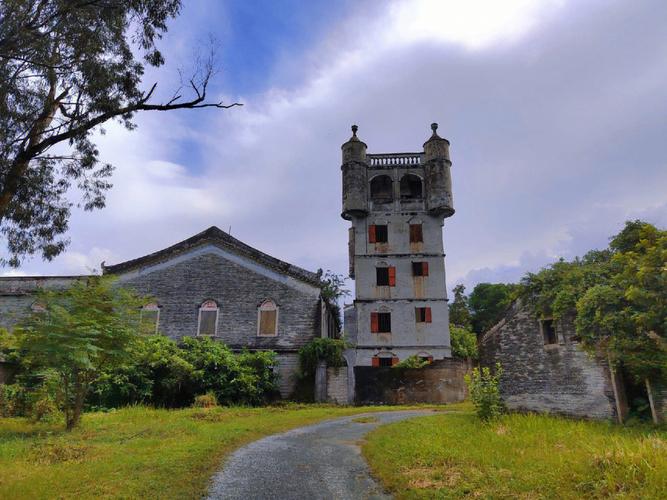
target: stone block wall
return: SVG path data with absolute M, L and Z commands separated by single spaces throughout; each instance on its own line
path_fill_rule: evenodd
M 348 367 L 328 367 L 326 374 L 326 400 L 333 403 L 340 404 L 348 404 Z
M 467 394 L 464 377 L 467 372 L 467 363 L 462 360 L 449 358 L 435 362 L 421 369 L 414 369 L 358 366 L 354 368 L 355 384 L 355 404 L 401 404 L 424 403 L 450 403 L 463 401 Z
M 500 388 L 503 399 L 508 408 L 513 410 L 542 412 L 589 418 L 610 419 L 616 417 L 616 406 L 610 372 L 604 360 L 589 356 L 577 343 L 572 319 L 561 320 L 556 324 L 557 344 L 546 345 L 539 322 L 532 310 L 516 301 L 504 319 L 482 337 L 479 343 L 482 365 L 491 366 L 500 361 L 504 372 Z

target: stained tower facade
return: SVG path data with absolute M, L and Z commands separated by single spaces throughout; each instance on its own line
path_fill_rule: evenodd
M 443 239 L 444 219 L 454 214 L 451 185 L 449 142 L 437 134 L 437 124 L 433 123 L 431 136 L 423 146 L 423 152 L 369 154 L 365 143 L 357 137 L 357 126 L 352 127 L 353 136 L 342 146 L 343 218 L 351 222 L 349 230 L 349 273 L 355 284 L 355 301 L 345 308 L 345 334 L 354 347 L 354 364 L 358 366 L 390 366 L 412 355 L 434 360 L 451 356 Z

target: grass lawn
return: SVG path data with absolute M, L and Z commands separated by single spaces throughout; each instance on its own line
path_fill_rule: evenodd
M 403 407 L 382 408 L 340 407 L 305 405 L 291 405 L 286 407 L 161 410 L 138 407 L 124 409 L 109 413 L 93 413 L 84 415 L 81 427 L 70 433 L 63 432 L 61 424 L 36 424 L 24 419 L 0 419 L 0 498 L 14 499 L 33 498 L 95 498 L 104 497 L 127 498 L 198 498 L 206 491 L 210 477 L 218 468 L 226 455 L 241 445 L 264 436 L 326 419 L 370 411 L 407 408 Z
M 379 427 L 368 436 L 362 450 L 377 478 L 399 498 L 458 498 L 467 496 L 485 498 L 633 498 L 652 499 L 667 498 L 667 431 L 648 428 L 624 428 L 610 423 L 577 421 L 554 417 L 531 415 L 508 415 L 493 423 L 482 425 L 470 411 L 456 414 L 440 414 Z

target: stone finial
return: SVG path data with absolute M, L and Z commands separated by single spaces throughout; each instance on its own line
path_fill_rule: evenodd
M 358 126 L 354 123 L 351 127 L 352 133 L 352 137 L 342 146 L 343 152 L 343 161 L 344 163 L 351 160 L 364 161 L 366 157 L 366 144 L 361 141 L 357 136 Z
M 449 159 L 448 147 L 450 143 L 445 139 L 440 137 L 437 132 L 438 124 L 434 122 L 431 124 L 432 134 L 430 138 L 424 144 L 425 160 L 428 161 L 432 159 L 439 158 Z

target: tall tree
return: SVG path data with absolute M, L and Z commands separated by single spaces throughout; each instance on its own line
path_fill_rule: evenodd
M 483 333 L 494 325 L 499 321 L 514 298 L 514 293 L 517 285 L 499 283 L 495 284 L 489 283 L 479 283 L 473 290 L 468 299 L 468 301 L 472 314 L 472 319 L 473 331 L 479 335 Z
M 452 303 L 449 307 L 449 319 L 451 324 L 466 329 L 470 329 L 472 325 L 472 319 L 468 303 L 468 299 L 465 294 L 465 287 L 462 283 L 455 286 L 453 290 L 454 294 L 454 299 Z
M 140 88 L 146 66 L 159 67 L 165 60 L 155 44 L 167 30 L 167 21 L 179 14 L 182 0 L 3 0 L 0 4 L 0 232 L 6 239 L 7 257 L 0 259 L 0 265 L 19 266 L 23 258 L 38 252 L 48 261 L 63 251 L 67 244 L 66 233 L 72 203 L 66 195 L 73 184 L 81 191 L 81 206 L 88 211 L 103 207 L 113 168 L 108 164 L 100 164 L 98 151 L 92 139 L 92 132 L 107 121 L 115 119 L 129 129 L 134 128 L 133 119 L 137 112 L 213 107 L 226 108 L 237 105 L 207 101 L 207 89 L 215 69 L 212 55 L 199 63 L 192 76 L 165 103 L 153 102 L 157 82 L 146 89 Z
M 112 280 L 106 277 L 91 277 L 86 280 L 76 281 L 70 288 L 60 291 L 41 290 L 36 301 L 40 306 L 14 331 L 22 363 L 33 373 L 46 370 L 54 371 L 59 379 L 59 402 L 65 414 L 67 430 L 71 429 L 78 424 L 90 386 L 102 372 L 111 370 L 127 361 L 132 353 L 131 346 L 139 337 L 139 322 L 140 306 L 148 301 L 139 297 L 131 291 L 113 285 Z

